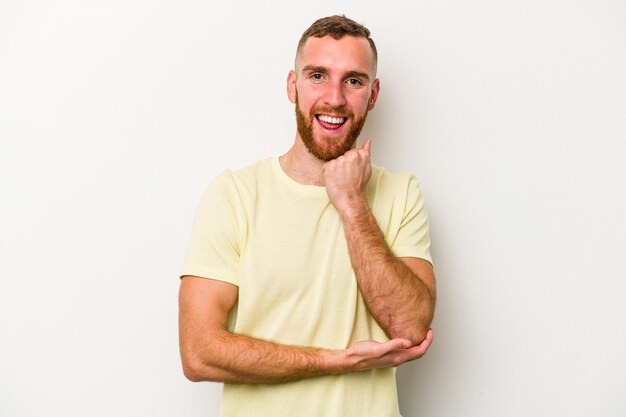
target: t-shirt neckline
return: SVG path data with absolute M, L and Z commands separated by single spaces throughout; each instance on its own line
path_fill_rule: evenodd
M 300 194 L 312 197 L 324 198 L 328 198 L 325 187 L 323 186 L 301 184 L 287 175 L 280 164 L 279 157 L 272 157 L 270 160 L 274 173 L 280 181 L 282 183 L 294 191 Z

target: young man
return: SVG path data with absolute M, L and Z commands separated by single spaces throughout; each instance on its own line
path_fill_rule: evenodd
M 183 270 L 180 292 L 180 342 L 184 373 L 192 381 L 224 381 L 221 416 L 325 416 L 399 416 L 394 367 L 423 356 L 432 342 L 431 324 L 435 300 L 435 281 L 429 251 L 428 220 L 415 179 L 410 175 L 392 174 L 370 164 L 370 139 L 360 148 L 354 147 L 368 112 L 374 108 L 381 85 L 376 77 L 377 52 L 366 28 L 341 15 L 317 20 L 300 38 L 294 67 L 287 79 L 288 98 L 295 104 L 297 127 L 294 146 L 281 157 L 262 161 L 237 172 L 226 171 L 215 179 L 199 205 Z

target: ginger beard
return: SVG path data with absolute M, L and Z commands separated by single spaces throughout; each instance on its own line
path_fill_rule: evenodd
M 367 115 L 367 111 L 361 118 L 355 118 L 353 113 L 344 108 L 329 108 L 313 107 L 310 112 L 308 119 L 300 109 L 297 92 L 296 91 L 295 103 L 295 107 L 297 126 L 297 130 L 302 140 L 309 152 L 318 159 L 327 162 L 336 158 L 344 154 L 353 147 L 364 125 Z M 351 121 L 351 125 L 348 131 L 340 137 L 323 137 L 319 138 L 321 144 L 316 142 L 313 131 L 313 125 L 316 114 L 332 114 L 338 117 L 347 117 L 346 122 Z

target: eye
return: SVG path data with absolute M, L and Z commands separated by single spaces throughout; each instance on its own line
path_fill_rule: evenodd
M 354 87 L 359 87 L 363 85 L 363 83 L 357 78 L 349 78 L 347 81 L 348 85 Z
M 310 75 L 310 79 L 314 82 L 320 82 L 324 79 L 323 74 L 319 73 L 313 73 Z

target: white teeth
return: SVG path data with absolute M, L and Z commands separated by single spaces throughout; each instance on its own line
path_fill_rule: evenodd
M 341 124 L 344 122 L 344 118 L 340 118 L 332 117 L 325 115 L 322 115 L 318 116 L 319 119 L 320 120 L 327 123 L 336 124 Z

